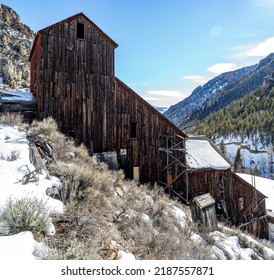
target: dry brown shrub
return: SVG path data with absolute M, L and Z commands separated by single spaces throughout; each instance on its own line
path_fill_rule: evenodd
M 8 125 L 15 125 L 21 127 L 25 127 L 24 121 L 23 119 L 23 115 L 19 113 L 11 112 L 3 112 L 5 113 L 0 113 L 0 123 Z
M 49 167 L 50 172 L 59 177 L 62 183 L 61 194 L 62 199 L 66 206 L 66 213 L 57 217 L 53 221 L 57 229 L 57 234 L 49 241 L 50 253 L 49 259 L 103 259 L 108 258 L 100 253 L 118 248 L 131 251 L 139 259 L 207 259 L 211 257 L 208 248 L 196 244 L 189 238 L 195 229 L 187 227 L 183 228 L 178 222 L 172 211 L 171 204 L 184 209 L 178 201 L 171 200 L 159 186 L 141 185 L 129 180 L 125 180 L 124 171 L 110 171 L 105 163 L 100 162 L 96 157 L 90 157 L 87 149 L 83 145 L 76 147 L 73 141 L 68 139 L 58 131 L 57 124 L 50 118 L 38 123 L 34 122 L 29 134 L 37 141 L 42 141 L 50 143 L 55 160 Z M 113 249 L 110 245 L 114 240 L 118 247 Z

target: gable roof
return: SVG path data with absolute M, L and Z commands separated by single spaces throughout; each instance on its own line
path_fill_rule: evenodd
M 31 52 L 30 53 L 30 60 L 31 58 L 36 45 L 39 35 L 40 37 L 43 32 L 48 32 L 52 29 L 65 23 L 67 23 L 75 20 L 80 17 L 82 17 L 91 25 L 96 29 L 98 33 L 108 41 L 116 48 L 118 47 L 118 44 L 113 40 L 101 29 L 93 22 L 83 13 L 81 12 L 56 23 L 49 26 L 45 28 L 38 31 L 36 37 L 35 37 Z
M 219 170 L 223 170 L 231 168 L 232 164 L 217 148 L 208 138 L 201 136 L 192 137 L 187 138 L 186 145 L 186 158 L 187 166 L 191 169 L 195 170 L 212 169 Z

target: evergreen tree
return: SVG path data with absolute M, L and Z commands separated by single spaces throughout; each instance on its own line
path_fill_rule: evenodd
M 242 160 L 241 151 L 240 153 L 240 148 L 238 148 L 236 154 L 235 158 L 234 163 L 235 172 L 241 172 L 243 168 Z
M 220 147 L 219 145 L 220 150 L 222 153 L 222 154 L 226 155 L 226 147 L 224 143 L 223 138 L 220 143 Z

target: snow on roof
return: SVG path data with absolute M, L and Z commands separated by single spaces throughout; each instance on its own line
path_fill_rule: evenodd
M 222 170 L 231 168 L 231 163 L 222 156 L 220 152 L 211 144 L 209 139 L 203 138 L 189 138 L 186 142 L 186 148 L 187 152 L 186 159 L 188 167 L 191 169 L 199 170 L 200 169 L 213 169 Z
M 238 177 L 239 176 L 246 181 L 254 186 L 255 188 L 266 196 L 267 196 L 266 201 L 266 208 L 271 210 L 274 211 L 274 180 L 269 179 L 257 176 L 252 175 L 252 176 L 249 174 L 237 173 Z
M 6 91 L 2 91 L 4 92 L 0 93 L 0 101 L 3 102 L 32 102 L 34 101 L 34 97 L 32 93 L 30 92 L 18 92 Z

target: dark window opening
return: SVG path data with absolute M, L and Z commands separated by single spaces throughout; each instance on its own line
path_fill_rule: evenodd
M 136 122 L 132 122 L 131 124 L 131 128 L 130 132 L 131 138 L 137 138 L 137 123 Z
M 223 175 L 219 175 L 219 188 L 222 189 L 224 188 L 224 176 Z
M 82 23 L 77 23 L 77 39 L 84 39 L 84 30 L 85 32 L 84 24 Z

